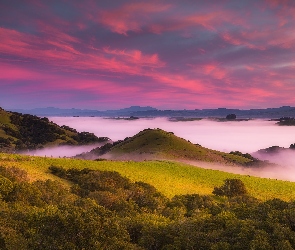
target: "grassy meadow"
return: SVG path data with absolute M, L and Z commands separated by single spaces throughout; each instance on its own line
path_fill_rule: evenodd
M 204 169 L 180 163 L 169 161 L 145 161 L 141 162 L 125 161 L 91 161 L 74 159 L 60 158 L 36 157 L 2 153 L 0 156 L 0 166 L 9 167 L 15 167 L 23 169 L 27 171 L 31 181 L 38 180 L 43 180 L 50 179 L 62 181 L 66 186 L 70 184 L 51 174 L 48 169 L 49 166 L 59 166 L 67 169 L 72 168 L 82 169 L 85 168 L 101 170 L 116 171 L 134 181 L 142 181 L 150 184 L 156 187 L 163 194 L 170 198 L 179 194 L 191 194 L 195 193 L 203 195 L 211 194 L 214 187 L 222 185 L 224 180 L 228 178 L 239 178 L 244 182 L 249 193 L 251 195 L 262 200 L 266 200 L 274 198 L 279 198 L 286 201 L 295 200 L 295 183 L 284 181 L 233 174 L 215 170 Z

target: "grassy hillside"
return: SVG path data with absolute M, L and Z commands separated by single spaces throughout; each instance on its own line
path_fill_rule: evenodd
M 83 132 L 80 133 L 73 129 L 67 126 L 61 126 L 61 127 L 54 123 L 49 121 L 48 118 L 40 118 L 36 116 L 25 114 L 24 115 L 19 113 L 6 111 L 0 108 L 0 152 L 12 152 L 20 150 L 42 148 L 42 147 L 58 145 L 79 145 L 100 142 L 108 140 L 108 138 L 97 138 L 93 133 Z
M 176 249 L 295 249 L 294 183 L 239 176 L 216 171 L 210 171 L 170 162 L 123 162 L 91 161 L 39 158 L 0 154 L 0 208 L 0 249 L 20 249 L 24 250 L 35 249 L 49 250 L 54 249 L 111 249 L 133 250 Z M 26 172 L 20 168 L 29 170 L 30 181 Z M 55 182 L 46 177 L 55 178 Z M 8 165 L 15 167 L 9 169 Z M 255 196 L 263 200 L 257 199 L 251 195 Z
M 208 149 L 199 145 L 196 145 L 184 139 L 177 137 L 171 132 L 167 132 L 160 129 L 145 129 L 134 136 L 129 138 L 111 148 L 109 152 L 114 159 L 137 159 L 141 160 L 146 159 L 167 159 L 180 160 L 184 159 L 189 160 L 194 160 L 210 162 L 216 162 L 224 164 L 247 164 L 253 160 L 240 155 L 234 154 L 230 154 Z
M 133 181 L 142 181 L 150 184 L 154 186 L 162 193 L 168 197 L 172 197 L 179 194 L 191 194 L 195 193 L 202 194 L 211 194 L 214 187 L 222 185 L 224 180 L 230 178 L 239 178 L 245 183 L 250 195 L 263 200 L 275 198 L 279 198 L 287 201 L 291 200 L 295 200 L 295 183 L 291 182 L 252 177 L 233 174 L 220 171 L 204 169 L 174 162 L 162 161 L 146 161 L 142 162 L 124 161 L 91 161 L 71 159 L 64 159 L 24 156 L 9 154 L 0 154 L 0 165 L 6 167 L 17 167 L 26 170 L 31 180 L 43 180 L 50 179 L 62 181 L 61 179 L 51 174 L 47 167 L 54 166 L 59 166 L 66 169 L 73 168 L 80 169 L 87 168 L 97 170 L 105 170 L 116 171 L 124 176 L 129 178 Z M 63 181 L 65 185 L 69 185 L 69 183 Z

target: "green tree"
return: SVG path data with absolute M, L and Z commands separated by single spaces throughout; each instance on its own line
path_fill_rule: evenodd
M 239 179 L 226 179 L 224 182 L 223 186 L 219 187 L 215 187 L 213 191 L 213 194 L 220 196 L 225 196 L 230 197 L 246 195 L 247 193 L 246 187 L 245 186 L 243 182 Z

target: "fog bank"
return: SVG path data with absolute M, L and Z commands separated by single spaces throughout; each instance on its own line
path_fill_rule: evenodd
M 198 167 L 209 169 L 222 171 L 235 174 L 254 176 L 262 178 L 266 178 L 273 179 L 289 181 L 295 181 L 295 166 L 269 166 L 261 168 L 250 167 L 228 166 L 223 165 L 216 163 L 212 163 L 193 161 L 183 161 L 184 163 Z
M 21 154 L 36 156 L 51 157 L 56 157 L 54 158 L 61 157 L 72 157 L 78 154 L 92 150 L 92 149 L 102 145 L 104 144 L 99 143 L 101 144 L 97 144 L 78 146 L 70 146 L 66 145 L 49 148 L 39 149 L 35 150 L 25 151 L 21 152 Z
M 85 131 L 94 133 L 98 138 L 103 136 L 111 138 L 114 141 L 132 136 L 144 129 L 149 128 L 160 128 L 170 132 L 174 132 L 175 135 L 191 141 L 193 143 L 197 143 L 205 147 L 226 152 L 234 151 L 238 150 L 244 153 L 251 153 L 263 148 L 266 148 L 275 145 L 288 148 L 290 144 L 295 143 L 295 126 L 276 126 L 274 121 L 259 120 L 219 122 L 204 119 L 199 121 L 173 122 L 169 121 L 165 118 L 126 120 L 107 119 L 96 117 L 51 117 L 48 118 L 59 125 L 67 125 L 74 128 L 80 132 Z
M 281 165 L 287 166 L 291 166 L 295 168 L 295 149 L 285 149 L 281 150 L 277 151 L 279 152 L 269 153 L 264 153 L 256 152 L 252 154 L 253 156 L 262 160 L 267 160 L 274 163 Z

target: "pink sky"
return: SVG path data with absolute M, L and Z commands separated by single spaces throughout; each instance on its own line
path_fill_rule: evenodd
M 275 107 L 286 105 L 295 106 L 295 0 L 254 0 L 244 1 L 230 0 L 194 1 L 184 0 L 156 1 L 124 0 L 105 1 L 51 0 L 0 1 L 0 106 L 8 109 L 19 108 L 28 109 L 36 107 L 85 108 L 101 110 L 121 108 L 134 105 L 151 106 L 161 109 L 195 109 L 224 107 L 241 109 Z

